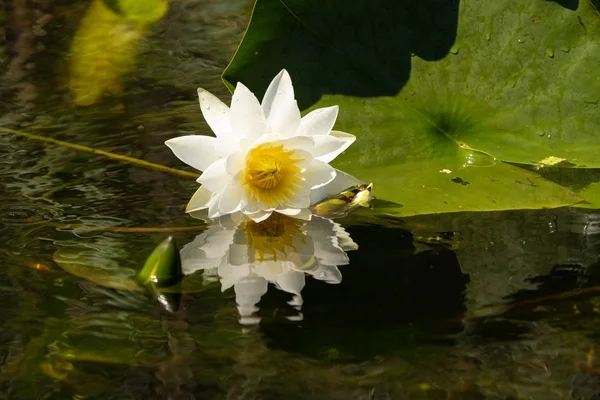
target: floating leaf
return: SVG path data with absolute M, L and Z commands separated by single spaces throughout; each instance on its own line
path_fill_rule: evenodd
M 600 125 L 600 114 L 591 98 L 600 94 L 600 83 L 591 72 L 600 61 L 594 39 L 600 20 L 590 3 L 582 2 L 576 13 L 557 4 L 539 0 L 526 3 L 461 1 L 459 14 L 456 2 L 448 0 L 427 0 L 418 3 L 388 0 L 383 3 L 330 1 L 323 5 L 315 1 L 285 0 L 275 2 L 257 0 L 249 28 L 236 55 L 224 73 L 224 79 L 230 88 L 238 81 L 242 81 L 260 96 L 271 78 L 282 68 L 288 68 L 295 84 L 296 95 L 301 105 L 318 107 L 340 104 L 337 128 L 357 135 L 358 141 L 335 161 L 337 167 L 374 184 L 376 197 L 402 204 L 399 215 L 411 215 L 424 213 L 558 207 L 579 202 L 581 198 L 568 189 L 499 160 L 532 164 L 551 157 L 567 160 L 559 165 L 600 166 L 600 140 L 595 137 Z M 569 43 L 569 49 L 549 58 L 539 46 L 541 42 Z M 587 21 L 586 30 L 577 22 L 577 14 Z
M 596 182 L 589 185 L 579 192 L 579 195 L 585 200 L 577 205 L 577 207 L 581 208 L 596 209 L 600 209 L 600 183 Z
M 331 104 L 328 94 L 341 94 L 364 97 L 379 96 L 396 96 L 390 103 L 390 108 L 356 114 L 350 127 L 374 132 L 372 122 L 395 121 L 397 145 L 429 139 L 406 118 L 407 113 L 418 114 L 420 122 L 442 129 L 437 132 L 458 145 L 484 152 L 504 161 L 533 164 L 552 156 L 561 158 L 578 167 L 600 167 L 600 140 L 597 135 L 600 125 L 600 83 L 594 72 L 600 63 L 600 50 L 597 38 L 600 33 L 600 15 L 589 1 L 581 1 L 576 12 L 556 3 L 540 0 L 526 2 L 462 0 L 458 14 L 458 2 L 450 0 L 425 0 L 416 4 L 407 1 L 357 2 L 330 1 L 323 5 L 315 0 L 284 0 L 276 2 L 258 0 L 247 32 L 234 59 L 223 75 L 230 86 L 239 80 L 258 92 L 264 91 L 270 78 L 284 67 L 289 70 L 296 84 L 297 96 L 301 104 L 309 105 L 323 97 L 319 105 Z M 471 129 L 443 129 L 457 117 Z M 546 54 L 551 47 L 552 58 Z

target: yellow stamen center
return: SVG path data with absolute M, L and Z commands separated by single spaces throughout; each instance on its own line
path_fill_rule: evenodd
M 302 179 L 300 174 L 301 168 L 296 165 L 301 159 L 294 158 L 294 151 L 289 151 L 284 149 L 283 145 L 277 145 L 263 144 L 251 149 L 247 156 L 244 177 L 244 187 L 248 196 L 267 207 L 276 207 L 289 201 L 294 197 Z

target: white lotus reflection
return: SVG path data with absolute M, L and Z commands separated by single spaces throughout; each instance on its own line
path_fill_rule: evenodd
M 205 281 L 220 280 L 222 292 L 233 286 L 235 293 L 242 324 L 256 324 L 261 320 L 253 315 L 259 309 L 256 305 L 267 291 L 270 282 L 280 290 L 290 293 L 293 297 L 289 304 L 300 311 L 302 304 L 301 292 L 305 285 L 305 275 L 310 275 L 314 278 L 332 284 L 341 283 L 342 277 L 338 267 L 349 263 L 347 251 L 359 248 L 340 224 L 325 218 L 314 216 L 307 221 L 275 213 L 263 222 L 255 222 L 250 219 L 235 221 L 229 216 L 223 217 L 219 220 L 219 224 L 211 227 L 199 235 L 181 250 L 182 267 L 186 276 L 202 270 Z M 295 317 L 289 319 L 302 320 L 301 312 Z

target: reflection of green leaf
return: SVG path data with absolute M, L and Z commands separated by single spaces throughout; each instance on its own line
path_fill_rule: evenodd
M 75 104 L 83 106 L 94 104 L 106 93 L 119 94 L 121 90 L 123 75 L 131 71 L 135 63 L 136 48 L 146 32 L 146 25 L 161 18 L 167 10 L 167 4 L 165 0 L 118 0 L 115 7 L 120 13 L 109 7 L 101 0 L 94 0 L 87 10 L 73 39 L 69 86 L 74 96 Z
M 158 20 L 163 17 L 167 10 L 168 4 L 166 0 L 117 0 L 116 5 L 119 10 L 127 19 L 141 23 L 150 23 Z
M 535 174 L 503 163 L 498 160 L 535 164 L 554 156 L 566 159 L 565 165 L 588 166 L 600 165 L 597 155 L 600 143 L 595 137 L 600 120 L 593 97 L 600 94 L 600 83 L 593 74 L 584 74 L 600 61 L 600 53 L 592 51 L 596 44 L 592 39 L 600 20 L 590 5 L 583 1 L 576 14 L 557 4 L 539 0 L 526 3 L 461 1 L 456 43 L 447 43 L 456 25 L 453 1 L 425 0 L 417 6 L 389 0 L 383 3 L 333 1 L 322 7 L 315 7 L 315 1 L 285 0 L 277 2 L 258 0 L 246 35 L 234 59 L 224 73 L 224 79 L 230 87 L 237 81 L 242 81 L 260 96 L 273 76 L 283 67 L 290 71 L 300 104 L 320 106 L 340 104 L 340 112 L 337 127 L 357 135 L 358 141 L 336 161 L 336 166 L 374 184 L 374 193 L 377 197 L 402 204 L 401 215 L 453 211 L 556 207 L 576 203 L 581 199 L 570 191 Z M 578 13 L 588 24 L 583 28 L 577 21 Z M 552 58 L 545 52 L 551 44 L 555 50 Z

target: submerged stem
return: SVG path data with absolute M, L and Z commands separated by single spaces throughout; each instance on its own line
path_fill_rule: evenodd
M 0 127 L 0 132 L 3 132 L 25 137 L 32 139 L 65 147 L 80 151 L 86 152 L 125 162 L 126 162 L 149 168 L 183 176 L 197 178 L 198 174 L 173 168 L 131 157 L 121 155 L 81 145 L 75 144 L 44 136 L 2 127 Z

